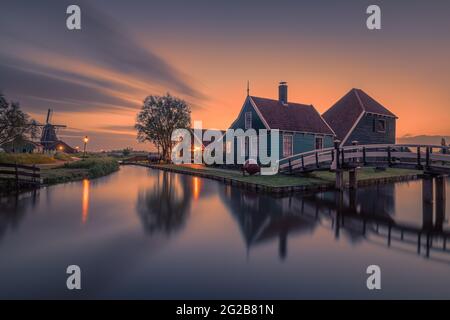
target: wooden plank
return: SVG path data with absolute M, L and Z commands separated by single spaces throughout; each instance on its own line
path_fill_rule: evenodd
M 27 172 L 21 171 L 17 171 L 17 176 L 22 176 L 29 177 L 40 178 L 40 174 Z M 16 176 L 16 171 L 14 170 L 4 170 L 0 169 L 0 174 Z
M 0 163 L 0 167 L 13 168 L 17 167 L 18 168 L 26 170 L 36 171 L 40 171 L 40 168 L 38 167 L 29 166 L 17 164 L 5 163 Z

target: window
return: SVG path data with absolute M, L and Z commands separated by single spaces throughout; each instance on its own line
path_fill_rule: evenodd
M 252 112 L 246 112 L 245 115 L 245 129 L 249 129 L 252 128 Z
M 293 153 L 293 136 L 290 134 L 284 134 L 283 137 L 283 157 L 288 157 L 292 155 Z
M 386 120 L 384 119 L 375 119 L 374 131 L 379 132 L 386 132 Z
M 315 139 L 315 147 L 316 151 L 318 149 L 323 149 L 323 137 L 319 136 L 316 136 Z

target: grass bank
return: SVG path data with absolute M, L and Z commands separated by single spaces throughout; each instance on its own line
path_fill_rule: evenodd
M 58 159 L 51 155 L 41 154 L 32 154 L 22 153 L 18 154 L 10 153 L 0 153 L 0 163 L 14 163 L 26 165 L 30 165 L 37 164 L 35 165 L 44 164 L 51 164 L 56 163 Z
M 41 170 L 41 176 L 43 179 L 44 184 L 54 184 L 81 180 L 86 178 L 91 179 L 101 177 L 117 171 L 119 168 L 119 164 L 117 160 L 109 157 L 100 157 L 96 158 L 92 157 L 87 159 L 73 162 L 68 162 L 60 166 Z
M 268 191 L 279 192 L 304 191 L 308 190 L 329 188 L 335 185 L 335 173 L 326 171 L 319 171 L 307 174 L 293 176 L 277 174 L 279 175 L 265 176 L 258 175 L 252 176 L 243 176 L 240 171 L 207 167 L 200 165 L 184 165 L 160 164 L 153 167 L 176 172 L 192 174 L 214 179 L 235 182 L 239 185 L 247 186 L 264 189 Z M 384 171 L 379 171 L 372 168 L 360 168 L 357 175 L 358 183 L 362 185 L 380 182 L 389 182 L 399 180 L 403 180 L 416 178 L 422 174 L 422 171 L 405 169 L 388 168 Z M 348 174 L 344 177 L 348 180 Z

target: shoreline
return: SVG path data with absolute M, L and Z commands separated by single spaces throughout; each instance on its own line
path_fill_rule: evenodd
M 21 185 L 18 191 L 15 187 L 15 180 L 11 179 L 7 179 L 0 181 L 0 196 L 7 196 L 13 194 L 18 194 L 35 190 L 54 185 L 65 183 L 81 181 L 85 179 L 94 179 L 106 176 L 118 171 L 120 168 L 119 163 L 116 159 L 110 158 L 89 158 L 84 161 L 83 160 L 70 162 L 57 166 L 51 166 L 41 169 L 41 182 L 39 185 L 28 183 L 25 180 L 20 182 Z
M 315 181 L 309 184 L 277 186 L 261 183 L 249 181 L 243 181 L 243 179 L 248 178 L 248 176 L 244 177 L 241 174 L 242 180 L 238 177 L 228 177 L 215 173 L 202 172 L 201 169 L 188 169 L 182 166 L 158 164 L 130 163 L 121 163 L 121 165 L 135 165 L 163 171 L 189 175 L 219 181 L 225 184 L 253 191 L 256 191 L 268 193 L 276 195 L 284 195 L 296 193 L 306 193 L 327 191 L 336 190 L 334 181 L 325 181 L 321 182 L 315 177 Z M 362 179 L 358 179 L 357 183 L 358 187 L 416 180 L 423 178 L 423 172 L 416 170 L 405 170 L 405 174 L 397 174 L 385 177 L 377 177 Z M 307 177 L 297 177 L 299 178 L 310 179 Z M 346 188 L 348 188 L 348 183 L 346 183 Z M 414 173 L 409 171 L 418 171 Z

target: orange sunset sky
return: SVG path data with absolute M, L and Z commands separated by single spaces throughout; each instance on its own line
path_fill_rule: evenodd
M 41 1 L 37 4 L 18 1 L 5 1 L 4 8 L 10 13 L 0 24 L 0 43 L 8 45 L 0 45 L 0 89 L 9 99 L 21 101 L 22 108 L 39 121 L 44 121 L 46 108 L 54 108 L 53 122 L 68 125 L 68 129 L 60 132 L 60 136 L 74 146 L 81 145 L 81 136 L 90 135 L 92 149 L 116 149 L 130 146 L 136 149 L 151 149 L 150 145 L 138 144 L 133 126 L 143 99 L 148 95 L 169 92 L 185 99 L 192 107 L 192 120 L 203 120 L 204 127 L 225 129 L 234 121 L 245 98 L 248 79 L 252 95 L 277 99 L 277 83 L 282 80 L 288 82 L 290 101 L 312 104 L 322 113 L 353 87 L 362 89 L 398 116 L 397 137 L 409 135 L 435 135 L 450 136 L 450 44 L 449 37 L 450 23 L 446 12 L 450 12 L 449 2 L 406 1 L 382 2 L 382 31 L 369 31 L 365 25 L 367 1 L 284 1 L 277 2 L 257 1 L 153 1 L 104 1 L 80 2 L 82 10 L 82 30 L 74 32 L 65 29 L 65 1 Z

